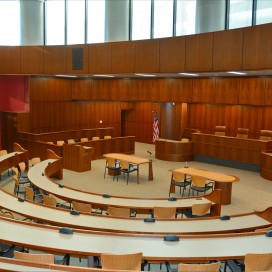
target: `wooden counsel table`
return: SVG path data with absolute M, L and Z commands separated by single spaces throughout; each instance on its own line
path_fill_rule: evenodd
M 117 232 L 143 233 L 150 234 L 166 233 L 181 234 L 197 234 L 220 233 L 253 231 L 258 228 L 264 228 L 272 226 L 272 207 L 267 209 L 264 211 L 231 216 L 230 220 L 226 221 L 220 220 L 220 217 L 211 217 L 195 219 L 169 219 L 161 220 L 157 219 L 155 223 L 145 223 L 143 218 L 120 218 L 103 215 L 80 213 L 80 216 L 71 215 L 70 210 L 50 207 L 42 204 L 26 200 L 23 203 L 18 201 L 18 197 L 4 191 L 0 189 L 0 207 L 8 210 L 14 213 L 19 214 L 27 218 L 36 219 L 40 221 L 47 222 L 53 225 L 70 227 L 80 229 L 98 230 L 102 231 Z M 197 199 L 194 203 L 198 203 Z
M 154 206 L 167 207 L 175 207 L 179 209 L 191 208 L 196 199 L 194 197 L 185 199 L 186 198 L 179 198 L 175 201 L 169 201 L 168 198 L 140 198 L 142 199 L 134 198 L 120 197 L 112 196 L 108 198 L 101 194 L 95 194 L 70 188 L 65 186 L 61 187 L 55 182 L 49 178 L 56 173 L 59 173 L 60 179 L 62 175 L 62 170 L 61 159 L 48 159 L 37 164 L 30 169 L 28 173 L 28 177 L 31 183 L 42 190 L 57 196 L 62 199 L 70 201 L 77 201 L 86 203 L 90 203 L 96 206 L 103 207 L 111 206 L 120 207 L 125 207 L 137 210 L 143 210 L 148 211 L 152 210 Z M 208 195 L 197 201 L 204 202 L 212 202 L 213 204 L 212 209 L 213 215 L 220 215 L 221 208 L 220 199 L 221 192 L 216 191 L 212 194 Z M 106 190 L 104 194 L 107 194 Z
M 227 205 L 231 203 L 232 185 L 232 183 L 240 181 L 239 180 L 239 178 L 235 176 L 223 174 L 221 173 L 213 172 L 205 170 L 188 167 L 189 168 L 180 168 L 171 170 L 173 173 L 173 171 L 185 174 L 186 175 L 203 177 L 207 179 L 215 182 L 215 189 L 220 189 L 222 193 L 221 198 L 221 204 L 223 205 Z M 174 184 L 171 184 L 170 191 L 170 193 L 174 193 L 175 189 L 175 188 Z
M 67 253 L 74 255 L 85 256 L 99 256 L 103 253 L 120 254 L 142 252 L 144 260 L 149 260 L 177 262 L 185 260 L 216 260 L 237 259 L 241 258 L 250 252 L 259 253 L 272 253 L 272 237 L 265 237 L 265 232 L 255 232 L 240 234 L 201 235 L 179 236 L 181 241 L 173 242 L 164 241 L 164 235 L 155 235 L 153 236 L 141 234 L 115 233 L 81 230 L 73 230 L 73 235 L 59 233 L 60 228 L 56 227 L 28 222 L 24 222 L 6 218 L 0 218 L 0 241 L 11 244 L 19 245 L 23 245 L 28 248 L 48 251 L 52 252 Z
M 104 155 L 105 158 L 113 158 L 113 159 L 126 161 L 132 164 L 137 166 L 137 182 L 139 185 L 139 169 L 141 164 L 144 164 L 149 163 L 149 169 L 148 180 L 153 180 L 153 175 L 152 160 L 131 155 L 129 155 L 118 153 L 109 153 Z

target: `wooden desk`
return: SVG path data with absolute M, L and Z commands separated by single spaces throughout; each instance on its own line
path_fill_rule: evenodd
M 52 176 L 56 172 L 61 172 L 62 168 L 61 159 L 48 159 L 37 164 L 30 169 L 28 173 L 29 180 L 37 187 L 60 198 L 71 202 L 72 200 L 88 203 L 101 207 L 105 207 L 110 206 L 131 208 L 137 210 L 143 210 L 148 211 L 152 210 L 154 206 L 171 207 L 175 207 L 179 209 L 191 208 L 192 204 L 196 201 L 194 197 L 188 198 L 178 198 L 177 201 L 168 201 L 168 198 L 141 198 L 143 199 L 112 196 L 108 198 L 103 197 L 103 194 L 94 194 L 66 187 L 60 188 L 58 183 L 55 182 L 48 177 Z M 221 210 L 220 197 L 220 191 L 214 191 L 213 193 L 202 198 L 201 202 L 213 202 L 213 215 L 220 215 Z M 53 156 L 52 152 L 50 156 Z
M 193 168 L 189 167 L 190 168 L 180 168 L 171 170 L 173 173 L 173 171 L 185 174 L 186 175 L 203 177 L 209 180 L 211 180 L 215 182 L 215 189 L 220 189 L 222 193 L 221 197 L 221 204 L 223 205 L 227 205 L 231 203 L 232 185 L 232 183 L 240 181 L 239 180 L 239 178 L 235 176 L 228 175 L 220 173 L 213 172 L 205 170 Z M 171 183 L 170 189 L 170 193 L 176 192 L 175 191 L 175 185 Z
M 169 140 L 165 139 L 157 139 L 155 143 L 155 158 L 162 160 L 180 162 L 189 161 L 193 161 L 194 159 L 194 145 L 192 141 L 186 142 Z
M 164 235 L 154 235 L 154 236 L 139 234 L 96 232 L 85 230 L 80 230 L 74 229 L 72 235 L 60 234 L 58 227 L 51 226 L 19 221 L 6 218 L 0 218 L 0 241 L 11 244 L 22 245 L 29 248 L 54 252 L 66 253 L 83 256 L 99 256 L 104 253 L 120 254 L 138 252 L 143 252 L 143 260 L 167 261 L 176 262 L 188 260 L 216 260 L 237 259 L 241 258 L 249 252 L 262 253 L 272 253 L 272 238 L 266 237 L 264 232 L 214 235 L 198 236 L 200 235 L 180 236 L 180 241 L 176 242 L 168 242 L 164 241 Z
M 106 158 L 113 158 L 113 159 L 126 161 L 132 164 L 137 166 L 137 182 L 139 185 L 139 169 L 141 164 L 145 164 L 148 163 L 149 165 L 149 171 L 148 180 L 153 180 L 153 173 L 152 166 L 152 162 L 151 160 L 135 156 L 123 154 L 117 153 L 111 153 L 103 155 Z
M 272 226 L 272 207 L 265 210 L 265 211 L 232 216 L 229 221 L 223 221 L 218 217 L 212 217 L 192 219 L 175 219 L 161 220 L 157 219 L 155 223 L 145 223 L 143 218 L 119 218 L 103 215 L 82 213 L 78 216 L 71 215 L 69 210 L 51 207 L 38 203 L 26 200 L 23 203 L 18 201 L 18 197 L 2 190 L 0 190 L 0 207 L 8 210 L 14 213 L 19 214 L 27 218 L 36 219 L 40 221 L 47 222 L 53 225 L 70 227 L 80 229 L 86 229 L 99 231 L 118 232 L 140 233 L 153 234 L 163 233 L 184 234 L 201 234 L 216 233 L 239 232 L 243 232 Z M 197 199 L 194 203 L 198 203 Z

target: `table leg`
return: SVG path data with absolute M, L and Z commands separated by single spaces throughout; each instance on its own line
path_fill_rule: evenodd
M 152 160 L 149 160 L 149 167 L 148 180 L 153 180 L 153 171 Z
M 138 165 L 137 170 L 137 184 L 139 184 L 139 169 L 140 165 Z

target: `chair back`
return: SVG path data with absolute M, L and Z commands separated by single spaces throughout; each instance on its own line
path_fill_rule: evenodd
M 216 262 L 214 263 L 196 264 L 186 264 L 182 263 L 178 264 L 178 272 L 190 271 L 191 272 L 216 272 L 220 271 L 220 267 L 221 263 L 220 262 Z
M 128 161 L 120 160 L 120 165 L 122 169 L 129 169 L 130 165 Z
M 141 271 L 142 256 L 142 252 L 138 252 L 140 253 L 126 254 L 119 254 L 121 255 L 113 254 L 101 254 L 101 257 L 102 269 L 119 270 L 126 270 Z
M 16 259 L 26 261 L 34 263 L 52 264 L 54 264 L 54 255 L 52 254 L 33 254 L 16 251 L 14 251 L 15 260 Z
M 245 255 L 244 263 L 245 265 L 245 270 L 246 272 L 253 271 L 272 271 L 272 253 L 249 253 Z
M 59 140 L 61 141 L 57 141 L 57 145 L 62 146 L 63 146 L 64 142 L 63 140 Z
M 29 187 L 25 187 L 25 198 L 33 201 L 34 199 L 34 192 L 33 188 Z
M 154 218 L 163 219 L 172 219 L 176 217 L 176 208 L 174 207 L 153 207 L 154 217 Z
M 110 135 L 106 135 L 105 134 L 104 139 L 110 139 L 112 137 Z
M 44 204 L 52 207 L 56 207 L 57 205 L 57 201 L 54 196 L 44 195 L 43 196 L 43 202 Z
M 108 214 L 109 216 L 120 217 L 130 217 L 130 209 L 128 208 L 121 208 L 113 207 L 109 206 L 108 209 Z
M 7 153 L 8 155 L 7 150 L 0 150 L 0 156 L 5 155 L 7 155 Z
M 172 180 L 176 182 L 184 182 L 185 178 L 185 174 L 175 171 L 173 171 L 172 174 Z
M 195 204 L 192 205 L 192 215 L 198 216 L 202 216 L 210 213 L 210 211 L 212 203 L 210 202 L 207 203 Z
M 81 138 L 81 142 L 87 142 L 88 140 L 88 138 Z
M 0 213 L 0 217 L 11 218 L 9 219 L 14 219 L 14 216 L 10 213 Z
M 31 162 L 32 166 L 33 166 L 41 162 L 41 161 L 40 157 L 35 157 L 31 159 Z
M 92 207 L 92 205 L 87 203 L 83 203 L 74 201 L 72 201 L 73 209 L 80 212 L 91 213 Z
M 205 187 L 206 181 L 207 180 L 203 177 L 195 176 L 191 176 L 192 186 L 199 187 Z
M 75 142 L 75 140 L 73 139 L 68 139 L 67 142 L 69 144 L 74 144 Z
M 272 140 L 272 131 L 270 130 L 261 130 L 260 135 L 260 140 L 264 140 L 268 141 Z
M 182 138 L 181 141 L 183 143 L 188 143 L 189 141 L 189 139 L 187 138 Z
M 215 131 L 215 135 L 224 136 L 225 136 L 226 126 L 216 126 Z
M 106 160 L 107 166 L 111 167 L 115 167 L 116 165 L 116 159 L 112 158 L 108 157 L 110 158 L 106 158 Z
M 91 140 L 97 140 L 101 139 L 97 136 L 95 136 L 91 138 L 93 139 Z
M 20 172 L 22 173 L 26 171 L 26 166 L 25 162 L 21 162 L 18 164 Z
M 249 129 L 245 128 L 238 128 L 237 131 L 237 135 L 236 137 L 245 139 L 249 137 L 248 136 Z

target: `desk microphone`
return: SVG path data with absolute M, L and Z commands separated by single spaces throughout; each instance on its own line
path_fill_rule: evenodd
M 148 152 L 151 157 L 152 153 L 151 151 L 147 151 L 147 154 Z

